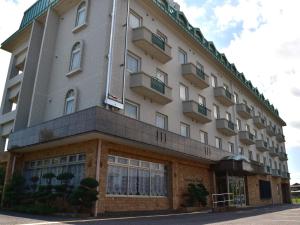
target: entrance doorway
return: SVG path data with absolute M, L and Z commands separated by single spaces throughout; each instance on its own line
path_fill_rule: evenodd
M 291 203 L 290 198 L 290 193 L 289 184 L 285 183 L 283 183 L 281 184 L 282 196 L 282 203 L 287 204 L 287 203 Z
M 229 193 L 233 193 L 233 204 L 238 207 L 242 207 L 246 206 L 246 194 L 245 185 L 245 181 L 244 177 L 230 176 L 228 176 L 228 181 Z

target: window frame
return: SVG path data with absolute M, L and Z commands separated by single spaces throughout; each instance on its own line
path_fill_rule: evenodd
M 168 130 L 168 116 L 163 114 L 159 112 L 156 112 L 155 117 L 155 126 L 161 129 Z M 164 123 L 164 127 L 163 128 L 159 126 L 158 127 L 157 119 L 158 117 L 163 118 Z
M 139 28 L 143 26 L 143 18 L 135 11 L 131 9 L 130 8 L 129 17 L 129 25 L 128 25 L 131 29 L 135 29 Z M 139 26 L 135 27 L 130 26 L 132 25 L 131 20 L 132 17 L 130 16 L 134 16 L 135 19 L 136 17 L 139 22 Z
M 220 119 L 220 109 L 218 105 L 217 104 L 213 104 L 213 114 L 215 119 Z
M 140 105 L 136 103 L 126 99 L 125 101 L 124 108 L 124 115 L 130 118 L 138 120 L 140 119 Z M 136 107 L 136 118 L 130 116 L 126 114 L 126 105 L 130 105 Z
M 179 99 L 182 101 L 188 101 L 189 99 L 189 91 L 187 86 L 181 83 L 179 85 Z M 182 87 L 184 88 L 185 96 L 184 100 L 181 95 L 182 91 L 181 93 Z
M 83 51 L 83 44 L 84 44 L 82 40 L 78 41 L 76 41 L 72 46 L 70 54 L 69 62 L 69 66 L 67 76 L 70 76 L 74 74 L 82 71 Z M 75 67 L 73 67 L 74 61 L 74 55 L 76 54 L 79 53 L 79 64 Z M 75 48 L 77 44 L 78 46 L 79 44 L 79 48 L 77 49 Z
M 214 88 L 218 87 L 218 80 L 216 75 L 212 74 L 211 75 L 211 86 Z
M 142 62 L 141 57 L 140 57 L 137 55 L 129 51 L 128 50 L 126 57 L 127 55 L 127 58 L 126 63 L 127 61 L 126 69 L 130 74 L 135 73 L 137 73 L 141 71 L 141 64 Z M 128 66 L 129 59 L 128 61 L 128 59 L 129 57 L 135 59 L 137 62 L 137 71 L 131 71 Z
M 184 137 L 189 138 L 190 136 L 190 125 L 183 122 L 180 122 L 180 135 Z M 182 129 L 183 125 L 186 129 L 186 135 L 182 134 Z
M 76 11 L 75 23 L 74 26 L 73 33 L 77 32 L 83 28 L 87 26 L 88 11 L 89 1 L 90 0 L 83 0 L 85 1 L 81 1 L 78 5 Z M 83 10 L 85 12 L 84 16 L 84 20 L 80 25 L 79 22 L 79 12 L 80 14 Z M 81 7 L 84 3 L 84 5 L 81 9 Z
M 208 145 L 208 133 L 204 131 L 200 130 L 199 133 L 199 139 L 200 143 Z M 202 140 L 202 135 L 203 133 L 204 140 Z
M 76 112 L 77 110 L 77 89 L 75 88 L 71 88 L 70 90 L 69 88 L 65 95 L 64 100 L 64 111 L 63 115 L 68 115 Z M 73 108 L 72 112 L 69 112 L 68 114 L 67 110 L 68 102 L 71 102 L 69 101 L 73 101 Z M 71 92 L 73 92 L 73 96 L 69 97 L 68 98 L 68 94 Z
M 222 150 L 222 139 L 221 138 L 216 136 L 215 139 L 215 147 L 218 149 Z M 218 145 L 220 146 L 217 146 Z
M 180 48 L 178 50 L 178 61 L 180 65 L 182 65 L 187 64 L 188 60 L 188 57 L 187 52 Z M 183 55 L 183 64 L 181 61 L 181 57 L 179 56 Z

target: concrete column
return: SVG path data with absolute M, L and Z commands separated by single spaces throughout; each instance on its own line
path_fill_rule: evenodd
M 42 40 L 40 53 L 37 64 L 37 70 L 33 90 L 33 95 L 28 123 L 28 126 L 30 126 L 43 122 L 43 119 L 47 101 L 47 97 L 49 80 L 51 73 L 52 64 L 54 55 L 54 47 L 56 42 L 57 30 L 59 19 L 58 15 L 50 8 L 47 13 L 47 17 L 43 36 L 43 40 Z
M 27 127 L 28 120 L 30 109 L 31 102 L 33 91 L 34 82 L 37 68 L 37 63 L 39 56 L 40 48 L 43 35 L 43 26 L 39 22 L 35 21 L 32 26 L 30 38 L 24 70 L 23 80 L 21 86 L 19 97 L 17 112 L 14 129 L 14 131 L 17 131 Z
M 180 201 L 179 195 L 178 184 L 179 180 L 178 173 L 178 163 L 174 161 L 173 161 L 171 165 L 170 174 L 170 183 L 169 187 L 170 191 L 169 198 L 170 196 L 170 203 L 171 209 L 175 210 L 178 209 Z
M 15 168 L 16 159 L 16 155 L 13 153 L 9 153 L 8 162 L 7 162 L 5 178 L 3 189 L 4 190 L 5 190 L 6 186 L 9 182 L 13 175 Z M 3 207 L 4 199 L 4 194 L 2 194 L 1 205 L 1 207 Z

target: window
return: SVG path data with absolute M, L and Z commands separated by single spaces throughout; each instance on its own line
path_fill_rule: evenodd
M 215 105 L 213 105 L 214 117 L 215 119 L 219 119 L 220 117 L 219 106 Z
M 200 95 L 198 97 L 198 103 L 203 106 L 206 106 L 206 102 L 205 97 L 204 97 Z
M 235 104 L 238 104 L 239 102 L 239 97 L 237 93 L 235 91 L 234 93 L 234 100 Z
M 68 91 L 65 98 L 65 103 L 64 114 L 70 114 L 75 112 L 75 91 L 72 89 Z
M 260 156 L 258 152 L 256 156 L 257 158 L 257 162 L 260 162 Z
M 228 142 L 228 151 L 232 153 L 234 153 L 234 144 L 230 142 Z
M 162 164 L 121 157 L 110 155 L 108 157 L 108 163 L 107 182 L 106 193 L 109 195 L 115 195 L 138 196 L 167 196 L 167 173 L 166 166 Z
M 245 128 L 247 129 L 245 130 L 250 132 L 250 128 L 249 124 L 246 124 Z
M 130 53 L 128 53 L 127 56 L 127 70 L 131 73 L 136 73 L 140 71 L 140 58 Z
M 228 85 L 224 83 L 223 85 L 224 89 L 228 91 L 229 89 Z
M 267 161 L 266 157 L 263 157 L 263 164 L 266 165 Z
M 215 147 L 219 149 L 222 149 L 222 142 L 221 138 L 217 137 L 215 137 Z
M 156 78 L 165 84 L 167 84 L 167 74 L 158 69 L 156 71 Z
M 244 150 L 240 145 L 238 149 L 238 154 L 240 155 L 244 155 Z
M 179 48 L 178 55 L 178 59 L 180 64 L 186 64 L 187 62 L 187 54 L 184 50 L 180 49 Z
M 226 113 L 226 118 L 228 121 L 232 121 L 231 113 L 227 112 Z
M 189 137 L 190 135 L 190 126 L 186 124 L 181 122 L 180 125 L 180 134 L 185 137 Z
M 86 13 L 87 11 L 86 2 L 84 1 L 78 6 L 77 11 L 75 24 L 75 28 L 76 27 L 80 26 L 86 23 Z
M 72 48 L 71 54 L 71 58 L 70 62 L 69 71 L 73 71 L 80 68 L 81 66 L 81 50 L 82 46 L 80 45 L 83 45 L 79 42 L 78 42 L 74 44 Z
M 236 119 L 237 129 L 239 131 L 241 131 L 241 120 L 240 119 Z
M 158 29 L 157 34 L 157 35 L 163 42 L 167 43 L 168 41 L 167 36 L 160 31 Z
M 204 144 L 208 144 L 208 134 L 205 132 L 200 130 L 200 142 Z
M 180 99 L 184 101 L 188 100 L 188 88 L 182 84 L 180 84 Z
M 253 132 L 254 130 L 254 137 L 257 138 L 257 130 L 254 129 Z
M 139 119 L 139 105 L 128 101 L 125 102 L 124 111 L 125 115 L 131 118 L 135 119 Z
M 249 159 L 252 160 L 253 160 L 253 152 L 251 151 L 249 151 Z
M 129 17 L 129 26 L 133 29 L 140 27 L 142 24 L 142 18 L 136 13 L 132 11 L 131 10 Z
M 162 129 L 168 130 L 167 129 L 168 124 L 168 120 L 167 116 L 160 113 L 156 113 L 156 126 Z
M 217 77 L 215 75 L 211 74 L 211 78 L 212 86 L 213 88 L 217 87 L 218 83 L 217 85 Z
M 271 191 L 271 185 L 270 181 L 259 180 L 260 195 L 260 199 L 271 199 L 272 196 Z
M 255 114 L 255 110 L 254 106 L 251 106 L 251 111 L 254 116 Z
M 71 179 L 71 185 L 75 186 L 79 185 L 81 180 L 85 177 L 85 162 L 86 158 L 85 154 L 81 153 L 80 154 L 68 155 L 53 158 L 49 158 L 41 160 L 31 161 L 25 162 L 24 174 L 23 174 L 27 184 L 31 184 L 31 178 L 35 176 L 39 178 L 39 184 L 46 185 L 46 179 L 43 179 L 43 174 L 52 173 L 57 176 L 63 173 L 69 172 L 73 174 L 75 178 Z M 62 183 L 56 179 L 52 179 L 52 185 L 58 185 Z

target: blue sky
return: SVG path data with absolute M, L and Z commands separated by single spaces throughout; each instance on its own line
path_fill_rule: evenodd
M 297 162 L 300 158 L 300 82 L 300 31 L 298 23 L 300 16 L 299 10 L 300 4 L 298 0 L 188 0 L 176 0 L 181 6 L 181 10 L 185 12 L 186 16 L 192 25 L 200 28 L 207 39 L 213 41 L 220 52 L 224 52 L 230 62 L 234 62 L 239 71 L 244 73 L 252 82 L 279 110 L 280 116 L 288 123 L 284 130 L 286 137 L 286 148 L 289 155 L 289 168 L 292 178 L 291 183 L 300 182 L 300 163 Z M 36 1 L 34 0 L 0 0 L 0 41 L 1 43 L 14 32 L 18 29 L 24 11 Z M 8 68 L 10 55 L 0 49 L 0 74 L 1 78 L 0 87 L 0 96 L 3 91 L 4 82 Z

